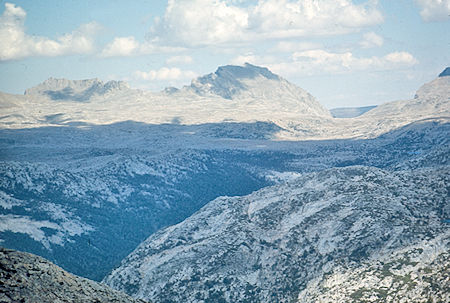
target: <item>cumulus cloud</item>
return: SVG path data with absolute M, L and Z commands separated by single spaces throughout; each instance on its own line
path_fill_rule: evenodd
M 175 67 L 171 68 L 163 67 L 158 70 L 151 70 L 147 72 L 141 71 L 136 71 L 134 74 L 135 78 L 139 80 L 148 80 L 167 81 L 176 80 L 191 79 L 196 77 L 198 75 L 192 71 L 184 71 L 180 69 Z
M 101 26 L 94 22 L 82 25 L 71 33 L 63 35 L 53 40 L 46 37 L 32 36 L 26 34 L 24 24 L 26 17 L 26 12 L 22 8 L 10 3 L 5 3 L 5 10 L 0 17 L 0 61 L 13 60 L 33 56 L 57 56 L 75 54 L 86 54 L 94 51 L 94 37 Z
M 272 51 L 285 52 L 289 53 L 297 51 L 302 51 L 306 50 L 317 49 L 321 47 L 322 46 L 318 43 L 310 42 L 304 42 L 284 41 L 279 41 L 273 49 L 272 47 Z
M 416 0 L 416 4 L 417 3 L 421 9 L 420 14 L 423 20 L 427 22 L 448 21 L 450 20 L 450 0 Z
M 132 36 L 126 37 L 118 37 L 114 38 L 112 42 L 108 43 L 101 52 L 100 57 L 111 57 L 134 56 L 145 55 L 157 53 L 165 53 L 181 51 L 183 50 L 183 48 L 177 47 L 168 47 L 155 45 L 151 43 L 147 42 L 141 43 L 136 38 Z
M 101 54 L 103 57 L 124 56 L 130 56 L 136 52 L 140 48 L 139 42 L 132 36 L 127 37 L 120 37 L 114 38 L 114 40 L 105 46 Z
M 234 58 L 230 61 L 231 64 L 236 65 L 242 65 L 246 63 L 253 63 L 257 62 L 266 61 L 261 59 L 263 58 L 258 57 L 255 55 L 251 53 L 247 53 L 249 54 L 241 55 L 240 55 Z
M 193 47 L 215 45 L 227 43 L 238 43 L 269 39 L 301 37 L 323 35 L 331 35 L 347 33 L 364 27 L 382 23 L 383 17 L 375 5 L 376 1 L 372 1 L 362 4 L 353 4 L 351 0 L 274 0 L 242 1 L 247 5 L 237 5 L 236 1 L 216 0 L 169 0 L 164 16 L 156 20 L 149 35 L 152 41 L 163 44 L 182 45 Z
M 165 14 L 162 19 L 156 20 L 156 24 L 152 29 L 153 36 L 156 41 L 161 40 L 170 44 L 181 44 L 190 46 L 215 44 L 243 39 L 243 30 L 248 27 L 248 14 L 245 9 L 237 7 L 222 0 L 213 1 L 209 0 L 169 0 Z
M 193 63 L 193 59 L 191 56 L 185 55 L 182 55 L 178 56 L 173 56 L 169 58 L 166 60 L 166 64 L 170 65 L 177 64 L 188 64 Z
M 273 71 L 285 76 L 306 76 L 322 74 L 338 74 L 365 71 L 370 71 L 393 70 L 407 68 L 415 65 L 419 62 L 414 56 L 407 52 L 393 52 L 381 57 L 374 56 L 372 57 L 358 57 L 350 52 L 335 53 L 320 49 L 297 52 L 293 53 L 290 61 L 278 63 L 276 62 L 265 62 L 259 58 L 255 58 L 255 63 L 267 66 Z
M 368 48 L 379 47 L 383 45 L 384 41 L 383 37 L 380 36 L 373 32 L 368 32 L 363 35 L 363 40 L 360 41 L 360 46 L 363 48 Z

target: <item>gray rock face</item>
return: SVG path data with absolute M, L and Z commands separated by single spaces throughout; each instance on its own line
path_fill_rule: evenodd
M 57 266 L 42 258 L 31 254 L 0 248 L 0 302 L 39 302 L 43 303 L 48 302 L 56 303 L 65 302 L 81 303 L 90 302 L 142 303 L 145 302 L 141 300 L 136 300 L 120 292 L 113 290 L 106 286 L 86 279 L 75 276 L 63 270 Z
M 447 239 L 441 237 L 433 241 L 427 241 L 394 252 L 388 255 L 382 256 L 378 259 L 369 260 L 358 264 L 336 266 L 333 270 L 310 282 L 305 290 L 299 294 L 299 303 L 318 302 L 393 302 L 450 302 L 449 281 L 448 273 L 450 269 L 450 252 L 447 247 L 449 238 L 447 234 Z

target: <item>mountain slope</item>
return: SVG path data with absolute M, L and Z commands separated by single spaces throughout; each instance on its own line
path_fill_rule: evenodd
M 70 302 L 77 303 L 92 302 L 105 303 L 109 302 L 124 303 L 144 303 L 144 301 L 134 299 L 120 292 L 113 290 L 106 286 L 71 274 L 42 258 L 31 254 L 5 249 L 0 247 L 0 302 L 40 302 L 44 303 L 57 302 Z
M 449 166 L 433 169 L 393 172 L 367 167 L 356 166 L 344 168 L 336 168 L 306 175 L 282 185 L 265 188 L 245 197 L 223 197 L 213 201 L 182 223 L 162 230 L 145 241 L 131 254 L 103 281 L 114 288 L 126 292 L 135 297 L 150 299 L 156 302 L 271 302 L 291 302 L 306 286 L 308 281 L 339 264 L 359 264 L 379 255 L 386 255 L 405 246 L 440 237 L 447 240 L 443 246 L 448 250 L 448 226 L 442 220 L 450 216 L 447 206 L 449 174 Z

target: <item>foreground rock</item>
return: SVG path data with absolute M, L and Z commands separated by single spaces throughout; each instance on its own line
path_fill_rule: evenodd
M 51 302 L 55 303 L 62 302 L 111 302 L 122 303 L 145 302 L 140 300 L 135 300 L 128 296 L 117 291 L 113 290 L 106 286 L 71 274 L 63 270 L 57 266 L 42 258 L 31 254 L 0 248 L 0 302 Z

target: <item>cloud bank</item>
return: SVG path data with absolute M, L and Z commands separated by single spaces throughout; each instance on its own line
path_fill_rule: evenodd
M 245 43 L 270 39 L 276 39 L 344 34 L 383 22 L 383 17 L 381 13 L 376 7 L 376 2 L 372 1 L 362 4 L 354 4 L 349 0 L 324 0 L 320 1 L 308 0 L 259 0 L 255 5 L 253 1 L 242 1 L 237 5 L 235 1 L 215 0 L 169 0 L 164 16 L 157 19 L 149 35 L 153 43 L 194 47 L 217 45 L 228 43 Z
M 361 57 L 356 56 L 351 52 L 333 52 L 320 49 L 294 52 L 288 61 L 280 62 L 269 57 L 260 57 L 253 55 L 239 56 L 231 61 L 235 64 L 241 64 L 248 62 L 269 67 L 273 72 L 281 74 L 285 76 L 306 76 L 328 74 L 341 74 L 350 72 L 371 71 L 381 71 L 408 68 L 418 64 L 418 60 L 411 54 L 407 52 L 395 52 L 389 53 L 383 56 Z
M 94 37 L 101 26 L 94 22 L 82 25 L 71 33 L 63 35 L 53 40 L 46 37 L 34 36 L 26 35 L 24 25 L 26 17 L 26 13 L 22 8 L 10 3 L 6 3 L 4 12 L 0 17 L 0 61 L 13 60 L 33 56 L 55 56 L 77 54 L 86 54 L 94 52 Z
M 421 9 L 420 14 L 423 20 L 427 22 L 450 21 L 450 0 L 415 0 Z

